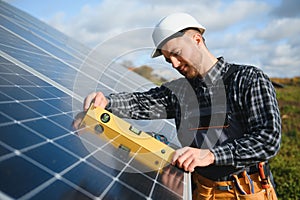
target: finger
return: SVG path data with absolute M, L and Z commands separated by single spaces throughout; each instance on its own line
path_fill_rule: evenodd
M 186 147 L 179 149 L 174 152 L 172 159 L 172 163 L 170 164 L 175 165 L 176 163 L 176 162 L 181 155 L 186 151 L 187 147 Z
M 75 130 L 79 129 L 79 126 L 82 120 L 78 119 L 77 119 L 72 122 L 72 126 Z
M 190 157 L 191 153 L 190 154 L 189 149 L 183 149 L 185 150 L 178 158 L 176 162 L 178 167 L 181 168 L 185 167 L 183 165 L 186 160 Z
M 177 160 L 177 165 L 179 168 L 183 168 L 185 171 L 189 171 L 187 169 L 191 161 L 193 160 L 192 153 L 190 150 L 188 150 L 184 152 Z
M 186 166 L 186 171 L 193 172 L 194 172 L 196 166 L 199 166 L 197 164 L 197 160 L 193 159 L 191 160 L 190 161 L 188 166 Z
M 96 94 L 95 92 L 94 92 L 90 94 L 85 98 L 84 103 L 84 108 L 83 106 L 84 111 L 87 111 L 89 109 L 90 105 L 94 98 L 95 98 Z
M 105 96 L 104 96 L 102 92 L 98 92 L 95 97 L 94 100 L 95 100 L 94 105 L 96 107 L 98 107 L 105 108 L 108 102 L 108 101 Z
M 179 158 L 180 154 L 178 151 L 179 150 L 176 150 L 173 155 L 171 163 L 173 165 L 175 165 L 178 158 Z
M 169 174 L 171 173 L 167 174 L 168 181 L 167 179 L 167 181 L 169 186 L 172 186 L 174 183 L 175 179 L 175 175 L 173 174 Z
M 87 112 L 81 112 L 79 113 L 75 116 L 73 121 L 72 123 L 72 127 L 76 130 L 80 128 L 83 128 L 81 127 L 80 126 L 82 121 L 86 113 Z
M 168 176 L 169 172 L 169 168 L 166 170 L 165 170 L 162 176 L 162 181 L 164 184 L 168 184 L 168 180 L 169 180 Z
M 191 157 L 187 157 L 183 160 L 182 167 L 185 171 L 189 171 L 191 164 L 193 161 L 193 157 L 189 156 Z
M 178 158 L 177 162 L 179 167 L 183 168 L 186 171 L 193 172 L 195 168 L 195 167 L 200 166 L 201 163 L 199 163 L 200 161 L 199 159 L 200 149 L 193 148 L 189 148 Z

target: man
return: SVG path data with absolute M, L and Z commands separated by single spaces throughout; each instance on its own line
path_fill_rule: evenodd
M 172 161 L 172 164 L 192 173 L 193 185 L 193 199 L 238 199 L 245 196 L 250 199 L 276 199 L 276 194 L 270 180 L 270 172 L 263 165 L 279 151 L 281 136 L 281 121 L 274 88 L 266 75 L 260 70 L 251 66 L 229 64 L 222 57 L 217 58 L 208 50 L 203 35 L 206 29 L 195 19 L 186 13 L 176 13 L 163 18 L 154 29 L 152 37 L 156 48 L 151 57 L 161 56 L 185 77 L 162 85 L 145 92 L 110 94 L 107 98 L 100 92 L 90 94 L 86 97 L 83 109 L 87 110 L 92 100 L 95 105 L 106 109 L 121 117 L 139 119 L 174 118 L 178 132 L 178 136 L 184 147 L 175 151 Z M 263 166 L 265 170 L 258 170 Z

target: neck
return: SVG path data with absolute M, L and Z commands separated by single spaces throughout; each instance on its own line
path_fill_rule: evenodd
M 198 71 L 201 77 L 205 77 L 206 75 L 215 64 L 217 63 L 218 59 L 212 54 L 208 51 L 204 51 L 206 52 L 202 54 L 202 58 L 200 63 Z

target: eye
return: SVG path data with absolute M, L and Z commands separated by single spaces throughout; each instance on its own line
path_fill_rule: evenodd
M 181 50 L 177 50 L 171 53 L 173 54 L 171 55 L 178 56 L 181 54 Z
M 165 58 L 165 61 L 169 63 L 171 63 L 171 60 L 169 58 Z

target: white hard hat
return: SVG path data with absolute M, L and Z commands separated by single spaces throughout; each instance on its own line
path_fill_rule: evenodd
M 162 55 L 160 50 L 159 50 L 166 40 L 178 32 L 187 28 L 195 28 L 199 29 L 200 33 L 203 34 L 205 30 L 205 27 L 200 24 L 195 18 L 188 14 L 184 13 L 175 13 L 165 17 L 156 25 L 152 34 L 152 38 L 155 46 L 155 50 L 152 53 L 151 57 L 153 58 Z

